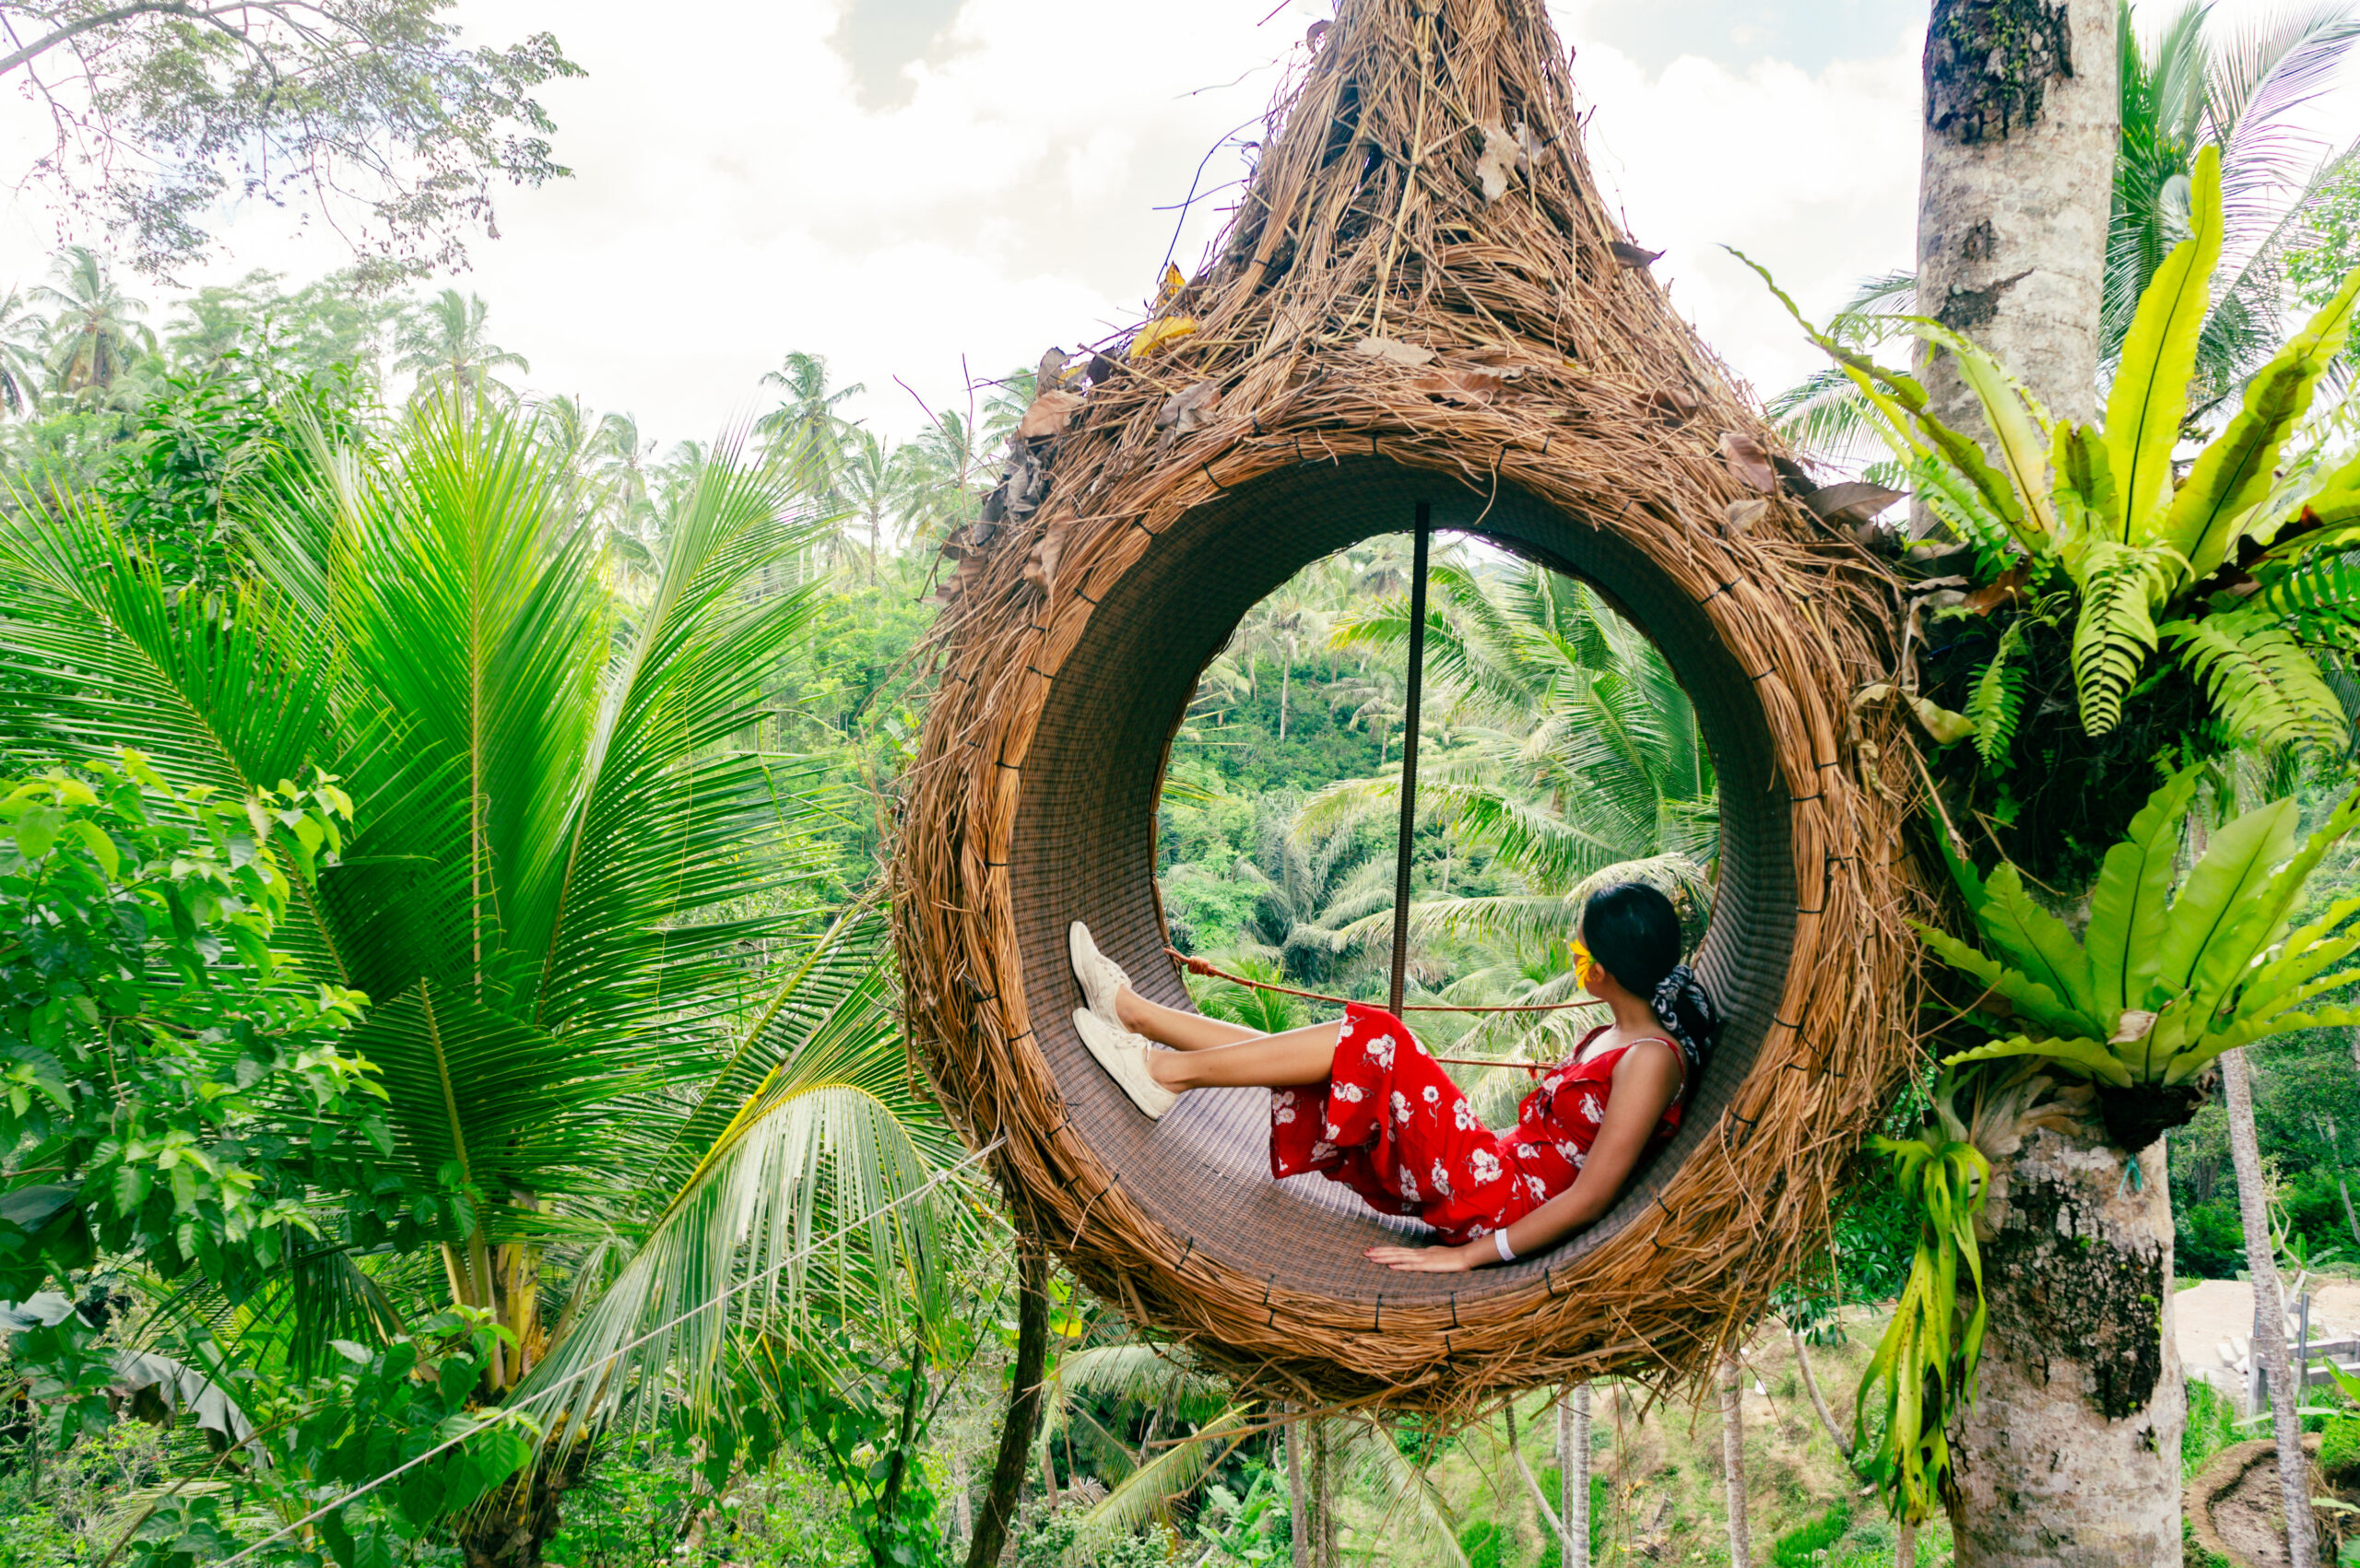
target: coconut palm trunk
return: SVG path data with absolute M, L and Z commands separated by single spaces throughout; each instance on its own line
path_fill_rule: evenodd
M 2103 275 L 2118 124 L 2116 0 L 1934 0 L 1925 50 L 1922 166 L 1918 248 L 1920 308 L 1992 351 L 2059 416 L 2086 420 L 2095 413 Z M 1922 366 L 1933 413 L 1952 428 L 1981 434 L 1987 423 L 1946 354 Z
M 1562 1392 L 1557 1402 L 1559 1466 L 1561 1481 L 1559 1516 L 1563 1522 L 1561 1568 L 1589 1568 L 1590 1385 L 1583 1382 Z
M 1978 1229 L 1990 1317 L 1972 1406 L 1960 1420 L 1953 1451 L 1958 1489 L 1949 1506 L 1959 1568 L 2180 1563 L 2181 1552 L 2179 1452 L 2186 1398 L 2174 1330 L 2171 1219 L 2164 1145 L 2159 1139 L 2128 1170 L 2124 1157 L 2096 1137 L 2042 1126 L 1994 1160 L 1990 1191 Z
M 1290 1498 L 1292 1561 L 1294 1568 L 1311 1568 L 1313 1545 L 1307 1507 L 1302 1452 L 1303 1426 L 1300 1421 L 1287 1422 L 1284 1431 L 1285 1460 Z
M 1719 1395 L 1729 1568 L 1748 1568 L 1751 1562 L 1750 1530 L 1747 1518 L 1742 1414 L 1742 1373 L 1739 1357 L 1733 1351 L 1725 1358 L 1720 1370 Z
M 2224 1054 L 2222 1064 L 2231 1147 L 2238 1187 L 2240 1215 L 2257 1311 L 2251 1353 L 2264 1369 L 2271 1401 L 2291 1568 L 2317 1568 L 2318 1548 L 2308 1491 L 2308 1462 L 2303 1449 L 2299 1391 L 2284 1332 L 2284 1301 L 2276 1267 L 2252 1102 L 2250 1067 L 2242 1048 Z
M 2099 1136 L 2038 1129 L 1995 1162 L 1983 1226 L 1990 1328 L 1972 1401 L 1956 1434 L 1957 1492 L 1950 1506 L 1960 1566 L 2180 1562 L 2178 1449 L 2185 1397 L 2171 1325 L 2172 1226 L 2161 1143 L 2142 1154 L 2134 1173 Z M 1935 0 L 1925 49 L 1922 173 L 1918 252 L 1921 308 L 1994 351 L 2056 415 L 2086 419 L 2095 413 L 2103 272 L 2118 120 L 2117 0 Z M 1953 364 L 1943 355 L 1922 367 L 1933 413 L 1953 427 L 1981 433 L 1985 422 Z

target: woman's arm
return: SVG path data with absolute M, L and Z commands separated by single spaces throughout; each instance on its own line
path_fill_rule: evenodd
M 1547 1248 L 1601 1218 L 1621 1193 L 1664 1113 L 1679 1091 L 1683 1066 L 1675 1050 L 1660 1042 L 1641 1042 L 1616 1065 L 1603 1122 L 1574 1185 L 1505 1229 L 1510 1248 L 1518 1257 Z M 1462 1246 L 1436 1248 L 1378 1247 L 1367 1252 L 1372 1260 L 1402 1271 L 1456 1272 L 1500 1262 L 1495 1242 L 1486 1235 Z

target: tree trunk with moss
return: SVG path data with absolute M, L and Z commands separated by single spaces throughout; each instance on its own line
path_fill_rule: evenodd
M 2087 420 L 2095 410 L 2101 288 L 2118 125 L 2116 0 L 1934 0 L 1925 51 L 1922 171 L 1918 243 L 1918 310 L 1988 348 L 2059 417 Z M 1982 434 L 1986 424 L 1948 355 L 1921 353 L 1921 370 L 1934 414 L 1953 429 Z
M 2176 1342 L 2172 1297 L 2172 1227 L 2164 1144 L 2159 1140 L 2130 1169 L 2122 1155 L 2095 1138 L 2042 1126 L 1994 1163 L 1991 1187 L 1978 1227 L 1990 1318 L 1971 1409 L 1959 1421 L 1953 1449 L 1957 1491 L 1949 1506 L 1958 1568 L 2114 1568 L 2118 1564 L 2176 1565 L 2182 1562 L 2180 1446 L 2186 1396 Z

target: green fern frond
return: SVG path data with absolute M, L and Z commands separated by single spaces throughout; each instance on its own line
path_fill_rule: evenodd
M 2245 737 L 2265 745 L 2338 745 L 2345 726 L 2342 712 L 2314 658 L 2264 606 L 2254 606 L 2199 620 L 2175 620 L 2163 629 L 2183 667 L 2203 686 L 2221 721 Z
M 2021 667 L 2011 661 L 2021 643 L 2021 623 L 2009 624 L 1992 657 L 1978 677 L 1966 702 L 1965 715 L 1974 725 L 1974 742 L 1986 767 L 2003 770 L 2023 705 L 2024 676 Z
M 2144 662 L 2158 647 L 2158 636 L 2152 612 L 2168 590 L 2171 579 L 2168 555 L 2157 549 L 2094 541 L 2079 563 L 2083 595 L 2071 644 L 2071 661 L 2084 731 L 2093 737 L 2109 733 L 2119 721 L 2123 701 Z
M 2360 625 L 2360 550 L 2312 555 L 2272 580 L 2251 602 L 2253 608 L 2277 618 L 2307 641 L 2344 643 Z

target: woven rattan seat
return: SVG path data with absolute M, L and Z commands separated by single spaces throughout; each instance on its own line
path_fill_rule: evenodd
M 1094 1289 L 1140 1319 L 1290 1396 L 1445 1408 L 1549 1378 L 1614 1372 L 1662 1379 L 1698 1368 L 1822 1236 L 1830 1182 L 1909 1059 L 1910 949 L 1901 918 L 1918 906 L 1901 830 L 1915 773 L 1893 709 L 1851 701 L 1892 667 L 1891 587 L 1876 562 L 1787 499 L 1751 489 L 1722 451 L 1771 441 L 1642 270 L 1624 266 L 1575 149 L 1562 53 L 1528 0 L 1347 0 L 1276 121 L 1256 183 L 1212 265 L 1167 310 L 1194 317 L 1196 333 L 1093 381 L 1071 427 L 1029 450 L 1052 478 L 1038 512 L 971 533 L 938 634 L 942 678 L 906 789 L 894 888 L 911 1031 L 947 1103 L 976 1142 L 1007 1134 L 997 1169 L 1018 1212 Z M 1729 1025 L 1681 1133 L 1597 1226 L 1552 1252 L 1464 1275 L 1393 1275 L 1360 1252 L 1407 1230 L 1321 1179 L 1269 1180 L 1265 1091 L 1198 1091 L 1160 1124 L 1138 1114 L 1075 1038 L 1064 931 L 1080 918 L 1150 997 L 1188 1005 L 1170 961 L 1154 884 L 1156 803 L 1169 744 L 1202 671 L 1255 603 L 1307 563 L 1366 536 L 1405 531 L 1422 502 L 1438 529 L 1464 531 L 1594 584 L 1658 643 L 1692 699 L 1719 778 L 1723 850 L 1700 970 Z M 1434 141 L 1463 112 L 1480 124 L 1526 122 L 1541 149 L 1497 200 L 1483 195 L 1481 129 Z M 1426 367 L 1355 350 L 1385 299 L 1385 338 L 1434 350 Z M 1209 419 L 1157 426 L 1172 396 L 1210 380 L 1221 394 Z M 1432 169 L 1405 180 L 1406 148 L 1422 112 Z

